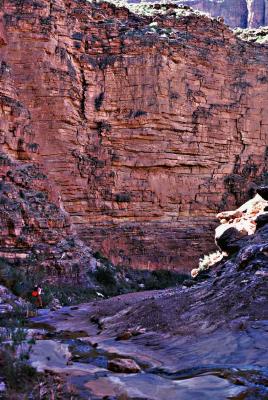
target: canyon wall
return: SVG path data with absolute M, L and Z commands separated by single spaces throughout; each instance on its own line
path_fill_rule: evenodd
M 89 3 L 83 0 L 29 1 L 6 0 L 1 2 L 0 36 L 4 45 L 0 49 L 1 71 L 3 84 L 1 132 L 1 151 L 18 162 L 39 163 L 55 190 L 58 203 L 70 215 L 70 222 L 81 239 L 117 264 L 141 268 L 164 268 L 188 270 L 195 266 L 200 255 L 214 248 L 215 213 L 220 210 L 233 208 L 242 203 L 254 189 L 254 183 L 265 179 L 267 166 L 268 100 L 268 45 L 249 44 L 240 40 L 221 22 L 207 17 L 198 17 L 192 12 L 170 7 L 161 15 L 155 10 L 152 16 L 136 16 L 125 8 L 118 8 L 107 3 Z M 11 89 L 14 93 L 12 103 L 6 97 Z
M 233 28 L 237 27 L 246 28 L 254 28 L 268 25 L 268 0 L 178 0 L 176 4 L 186 5 L 207 13 L 215 17 L 220 16 L 224 18 L 226 24 Z
M 15 82 L 12 77 L 12 70 L 3 58 L 3 48 L 7 43 L 2 21 L 0 21 L 0 169 L 0 254 L 1 278 L 6 278 L 9 283 L 15 278 L 10 275 L 10 265 L 16 266 L 18 285 L 23 285 L 21 276 L 28 276 L 29 281 L 36 282 L 39 278 L 44 284 L 44 279 L 62 283 L 83 283 L 90 286 L 90 281 L 86 274 L 89 270 L 93 270 L 98 263 L 92 254 L 91 250 L 78 238 L 71 224 L 69 216 L 63 208 L 58 191 L 53 181 L 49 180 L 40 166 L 32 161 L 31 155 L 38 150 L 38 144 L 32 142 L 34 135 L 30 112 L 25 105 L 19 99 Z M 26 142 L 28 146 L 27 150 L 23 147 Z

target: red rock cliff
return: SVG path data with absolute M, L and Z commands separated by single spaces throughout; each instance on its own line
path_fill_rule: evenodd
M 31 155 L 38 151 L 38 144 L 33 142 L 34 137 L 31 114 L 25 106 L 19 99 L 11 69 L 1 56 L 0 63 L 0 247 L 1 279 L 5 274 L 6 261 L 15 265 L 18 271 L 21 267 L 28 276 L 29 281 L 33 279 L 47 279 L 59 282 L 92 284 L 85 273 L 95 268 L 97 263 L 90 250 L 76 235 L 69 218 L 61 203 L 58 190 L 43 172 L 39 165 L 31 161 Z M 0 25 L 0 51 L 2 57 L 3 49 L 7 42 L 1 20 Z
M 39 161 L 60 194 L 62 202 L 80 236 L 96 250 L 100 250 L 115 263 L 140 267 L 189 269 L 195 264 L 201 254 L 213 247 L 214 214 L 220 209 L 233 207 L 244 200 L 252 182 L 262 179 L 267 167 L 268 95 L 268 46 L 243 42 L 222 24 L 214 20 L 171 8 L 163 15 L 140 17 L 123 8 L 119 9 L 106 3 L 98 4 L 83 1 L 55 0 L 21 1 L 7 0 L 2 5 L 3 21 L 0 32 L 6 44 L 0 51 L 3 73 L 9 75 L 19 103 L 1 128 L 1 150 L 18 159 Z M 28 114 L 24 118 L 24 129 L 15 127 L 21 115 L 20 103 L 25 105 Z

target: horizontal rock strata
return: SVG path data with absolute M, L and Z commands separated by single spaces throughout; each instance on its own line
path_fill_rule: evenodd
M 118 8 L 107 3 L 59 0 L 48 2 L 44 0 L 21 2 L 8 0 L 1 4 L 2 21 L 0 25 L 1 49 L 1 63 L 0 76 L 3 88 L 1 92 L 1 149 L 8 155 L 25 162 L 39 162 L 61 198 L 61 202 L 80 238 L 117 264 L 143 268 L 170 268 L 188 270 L 195 265 L 201 254 L 213 248 L 214 215 L 220 209 L 231 208 L 240 204 L 254 188 L 251 183 L 262 179 L 267 166 L 268 98 L 268 49 L 265 45 L 249 44 L 240 40 L 221 22 L 177 8 L 168 8 L 163 13 L 145 17 L 132 14 L 125 8 Z
M 117 302 L 113 305 L 113 299 L 105 300 L 100 306 L 95 308 L 95 315 L 102 327 L 104 335 L 108 335 L 120 337 L 123 332 L 129 331 L 138 325 L 140 330 L 146 329 L 147 332 L 158 332 L 176 335 L 180 337 L 184 336 L 188 338 L 192 335 L 200 337 L 202 333 L 210 334 L 220 328 L 243 329 L 252 321 L 266 321 L 268 314 L 268 299 L 267 295 L 268 283 L 267 279 L 268 275 L 268 220 L 258 227 L 259 216 L 268 216 L 268 202 L 258 194 L 242 206 L 243 216 L 239 218 L 237 213 L 231 212 L 222 213 L 219 218 L 224 217 L 229 222 L 222 222 L 221 227 L 225 225 L 225 233 L 230 225 L 237 233 L 242 233 L 241 219 L 249 229 L 248 233 L 235 240 L 230 235 L 228 243 L 230 252 L 224 256 L 222 260 L 208 268 L 204 277 L 204 271 L 196 276 L 195 280 L 180 288 L 172 289 L 161 292 L 150 293 L 147 299 L 140 299 L 134 303 L 129 299 L 126 310 L 126 299 L 117 298 Z M 216 229 L 216 238 L 220 238 L 219 231 Z M 255 231 L 251 231 L 251 225 L 255 225 Z M 268 192 L 268 187 L 266 186 L 266 196 Z
M 40 277 L 58 282 L 88 282 L 84 278 L 87 271 L 96 267 L 96 261 L 88 247 L 83 244 L 72 231 L 68 215 L 62 208 L 60 202 L 55 200 L 55 193 L 47 178 L 36 165 L 28 163 L 13 162 L 4 155 L 0 153 L 0 244 L 1 274 L 5 274 L 3 260 L 24 270 L 29 280 L 32 273 Z

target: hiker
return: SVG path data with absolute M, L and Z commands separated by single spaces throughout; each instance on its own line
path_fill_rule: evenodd
M 38 285 L 39 286 L 35 286 L 34 289 L 32 293 L 32 297 L 33 297 L 35 301 L 35 305 L 40 308 L 42 308 L 43 307 L 41 293 L 42 295 L 42 288 Z

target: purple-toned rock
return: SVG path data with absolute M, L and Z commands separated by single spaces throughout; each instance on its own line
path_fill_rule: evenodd
M 130 359 L 124 359 L 117 358 L 110 360 L 108 363 L 108 369 L 111 371 L 121 373 L 136 373 L 141 372 L 141 368 L 139 366 L 134 360 Z

